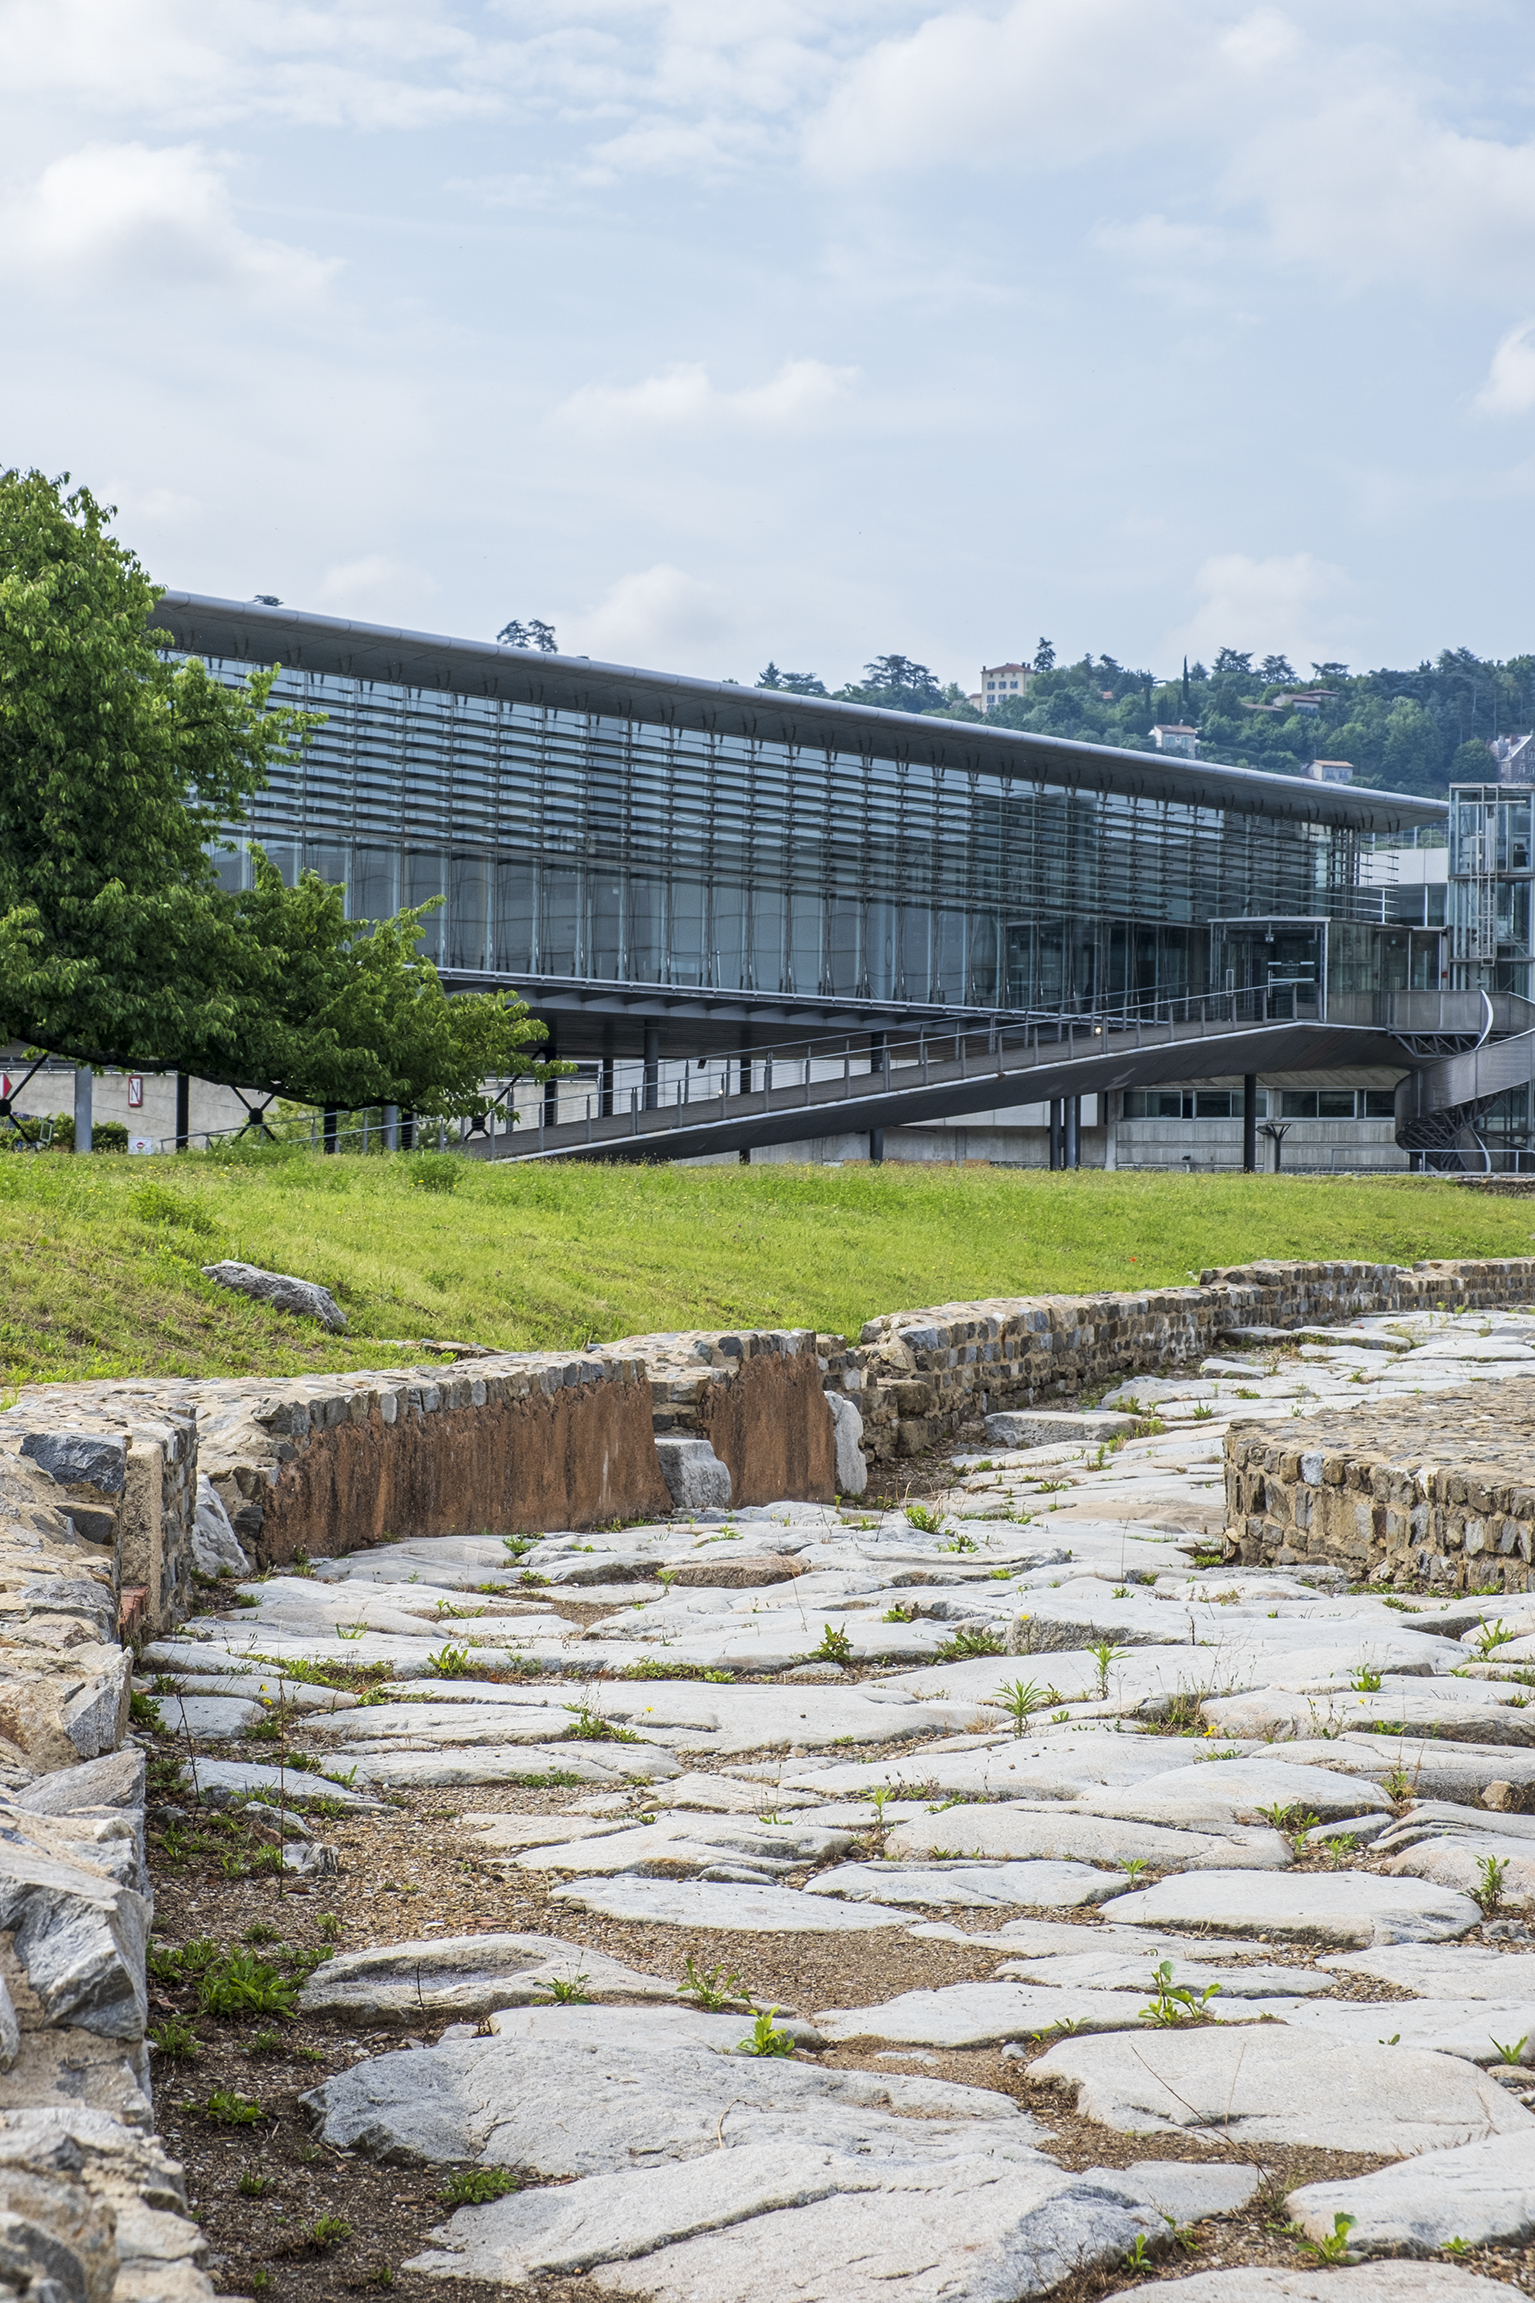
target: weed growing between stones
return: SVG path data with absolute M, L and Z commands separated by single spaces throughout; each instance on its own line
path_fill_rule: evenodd
M 677 1995 L 691 2000 L 704 2012 L 723 2012 L 741 1995 L 738 1990 L 740 1979 L 736 1972 L 726 1970 L 723 1964 L 701 1969 L 697 1966 L 694 1955 L 690 1954 L 685 1959 L 684 1981 L 676 1987 Z
M 853 1652 L 851 1638 L 845 1631 L 826 1624 L 823 1628 L 823 1637 L 813 1653 L 814 1660 L 830 1662 L 844 1667 L 852 1661 Z
M 1318 2241 L 1300 2240 L 1300 2251 L 1318 2265 L 1335 2265 L 1349 2262 L 1348 2235 L 1358 2218 L 1340 2212 L 1335 2216 L 1333 2231 Z
M 1172 2027 L 1188 2021 L 1215 2020 L 1207 2012 L 1208 2000 L 1219 1993 L 1220 1985 L 1212 1982 L 1197 1997 L 1190 1986 L 1173 1986 L 1174 1962 L 1169 1958 L 1156 1965 L 1153 1970 L 1152 1999 L 1138 2011 L 1142 2020 L 1163 2027 Z
M 935 1660 L 942 1662 L 954 1662 L 1007 1653 L 1005 1643 L 997 1632 L 988 1627 L 974 1629 L 966 1627 L 957 1632 L 934 1651 Z
M 788 2058 L 794 2053 L 794 2041 L 790 2034 L 776 2028 L 773 2019 L 778 2011 L 777 2006 L 757 2013 L 751 2036 L 738 2044 L 737 2052 L 755 2057 L 770 2058 Z
M 263 2116 L 261 2103 L 243 2097 L 233 2089 L 219 2089 L 210 2094 L 203 2108 L 209 2119 L 224 2125 L 239 2126 L 256 2124 Z
M 1470 1891 L 1486 1919 L 1494 1917 L 1502 1900 L 1504 1882 L 1508 1867 L 1507 1860 L 1488 1856 L 1478 1862 L 1478 1882 Z
M 1043 1708 L 1050 1700 L 1050 1696 L 1031 1681 L 1015 1680 L 1005 1683 L 998 1689 L 994 1700 L 1004 1708 L 1013 1722 L 1015 1733 L 1021 1736 L 1027 1731 L 1028 1723 L 1034 1712 Z
M 453 2171 L 447 2183 L 435 2196 L 443 2204 L 453 2206 L 486 2204 L 515 2192 L 520 2188 L 519 2179 L 508 2169 L 491 2166 L 474 2166 Z

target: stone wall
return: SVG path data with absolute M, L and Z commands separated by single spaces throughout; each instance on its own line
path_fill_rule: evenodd
M 7 2294 L 93 2303 L 201 2303 L 215 2293 L 199 2262 L 207 2246 L 186 2208 L 181 2170 L 154 2141 L 147 2045 L 146 1951 L 153 1904 L 144 1851 L 145 1758 L 128 1737 L 131 1659 L 116 1637 L 120 1607 L 175 1620 L 191 1593 L 190 1522 L 195 1483 L 195 1424 L 184 1416 L 103 1416 L 61 1390 L 58 1415 L 33 1407 L 0 1420 L 0 2287 Z
M 789 1498 L 830 1502 L 836 1490 L 833 1420 L 825 1398 L 828 1363 L 818 1347 L 828 1341 L 845 1359 L 847 1347 L 841 1338 L 819 1339 L 810 1331 L 739 1331 L 688 1331 L 623 1338 L 603 1349 L 640 1359 L 649 1370 L 652 1419 L 657 1436 L 696 1436 L 707 1440 L 731 1474 L 731 1502 L 739 1507 Z
M 19 1393 L 15 1416 L 62 1418 L 105 1429 L 131 1418 L 142 1433 L 157 1419 L 192 1433 L 191 1464 L 210 1478 L 246 1551 L 265 1565 L 283 1564 L 301 1551 L 337 1555 L 399 1533 L 528 1532 L 649 1516 L 671 1508 L 653 1446 L 646 1364 L 612 1349 L 601 1354 L 486 1354 L 456 1365 L 298 1378 L 30 1387 Z
M 1127 1376 L 1176 1367 L 1203 1357 L 1234 1327 L 1326 1325 L 1367 1314 L 1417 1308 L 1478 1308 L 1535 1301 L 1535 1258 L 1500 1261 L 1423 1262 L 1412 1267 L 1347 1262 L 1302 1264 L 1266 1263 L 1204 1271 L 1197 1286 L 1134 1293 L 997 1299 L 886 1314 L 866 1324 L 856 1350 L 836 1352 L 840 1339 L 821 1338 L 829 1379 L 855 1396 L 864 1422 L 866 1452 L 876 1460 L 914 1454 L 955 1435 L 987 1413 L 1052 1400 L 1090 1398 Z
M 1353 1411 L 1344 1418 L 1311 1417 L 1276 1426 L 1259 1422 L 1231 1425 L 1226 1438 L 1227 1558 L 1235 1563 L 1281 1567 L 1318 1559 L 1346 1567 L 1356 1579 L 1416 1588 L 1530 1590 L 1535 1546 L 1535 1382 L 1515 1377 L 1499 1383 L 1494 1403 L 1483 1387 Z

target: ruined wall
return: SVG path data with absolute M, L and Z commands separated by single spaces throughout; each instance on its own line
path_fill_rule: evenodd
M 704 1437 L 731 1472 L 731 1502 L 738 1507 L 784 1499 L 831 1501 L 836 1490 L 833 1421 L 823 1393 L 831 1378 L 817 1344 L 830 1341 L 845 1355 L 842 1339 L 818 1339 L 812 1331 L 690 1331 L 623 1338 L 604 1349 L 638 1358 L 649 1370 L 651 1407 L 656 1434 Z
M 1478 1309 L 1535 1300 L 1535 1259 L 1423 1262 L 1412 1267 L 1357 1263 L 1268 1263 L 1203 1271 L 1198 1286 L 1133 1293 L 1000 1299 L 886 1314 L 866 1324 L 854 1351 L 826 1351 L 828 1378 L 855 1397 L 864 1421 L 866 1452 L 876 1460 L 917 1453 L 950 1437 L 989 1412 L 1097 1393 L 1130 1375 L 1176 1367 L 1207 1355 L 1230 1329 L 1335 1324 L 1355 1316 L 1416 1308 Z M 841 1339 L 822 1338 L 823 1351 Z
M 1494 1403 L 1481 1388 L 1286 1422 L 1281 1432 L 1270 1423 L 1233 1424 L 1225 1441 L 1227 1513 L 1226 1557 L 1236 1563 L 1279 1567 L 1319 1560 L 1345 1567 L 1357 1579 L 1417 1588 L 1529 1591 L 1535 1542 L 1535 1380 L 1513 1377 L 1499 1383 Z

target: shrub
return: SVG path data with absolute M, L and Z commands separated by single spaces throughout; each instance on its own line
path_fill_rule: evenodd
M 292 2019 L 298 1986 L 277 1968 L 258 1961 L 247 1952 L 226 1956 L 205 1970 L 198 1987 L 198 2004 L 204 2013 L 217 2017 L 237 2018 L 264 2015 Z
M 419 1152 L 405 1156 L 411 1188 L 432 1193 L 451 1193 L 457 1190 L 463 1172 L 462 1162 L 456 1156 L 443 1153 Z

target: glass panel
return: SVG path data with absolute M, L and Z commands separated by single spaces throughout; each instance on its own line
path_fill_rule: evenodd
M 1316 1090 L 1304 1091 L 1287 1090 L 1282 1092 L 1281 1105 L 1281 1116 L 1286 1119 L 1313 1118 L 1317 1116 L 1317 1094 Z
M 525 860 L 496 865 L 494 964 L 498 969 L 514 972 L 528 972 L 532 966 L 536 877 L 535 867 Z
M 1317 1117 L 1324 1119 L 1352 1119 L 1355 1115 L 1355 1098 L 1353 1089 L 1326 1089 L 1318 1091 L 1316 1101 Z
M 1361 1117 L 1395 1119 L 1395 1090 L 1368 1089 L 1361 1092 Z
M 353 852 L 349 909 L 352 917 L 369 920 L 382 920 L 391 917 L 398 908 L 398 850 L 358 846 Z
M 578 973 L 580 877 L 577 871 L 548 868 L 543 872 L 538 958 L 539 971 L 560 976 L 572 976 Z
M 1234 1104 L 1239 1114 L 1241 1109 L 1241 1100 L 1232 1096 L 1229 1092 L 1213 1091 L 1197 1091 L 1194 1100 L 1196 1118 L 1231 1118 Z
M 443 893 L 443 857 L 441 852 L 418 851 L 409 852 L 405 859 L 406 908 L 417 906 Z M 428 915 L 423 922 L 417 949 L 434 962 L 440 961 L 442 938 L 441 909 Z
M 450 894 L 446 920 L 447 965 L 452 968 L 483 969 L 487 961 L 487 933 L 492 867 L 488 856 L 453 857 L 450 868 Z

